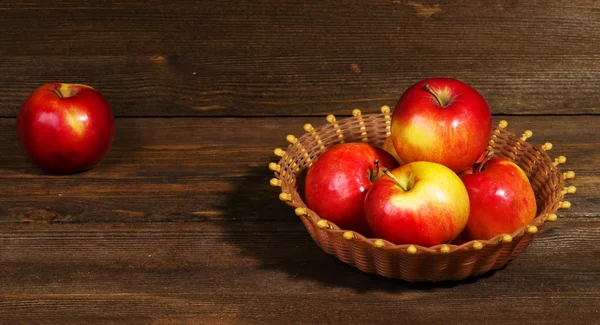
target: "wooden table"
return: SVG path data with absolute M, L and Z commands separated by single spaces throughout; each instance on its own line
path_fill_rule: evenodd
M 0 313 L 0 324 L 512 324 L 600 324 L 600 258 L 599 171 L 600 3 L 592 1 L 330 1 L 289 0 L 237 1 L 4 1 L 0 2 Z M 547 227 L 520 257 L 499 271 L 458 282 L 412 284 L 362 273 L 326 254 L 315 245 L 292 210 L 277 199 L 278 190 L 269 186 L 268 162 L 276 160 L 272 148 L 286 146 L 286 134 L 302 135 L 302 124 L 324 125 L 326 114 L 348 115 L 356 107 L 366 113 L 377 112 L 382 104 L 393 106 L 403 90 L 416 81 L 433 75 L 460 78 L 480 90 L 492 108 L 495 122 L 505 118 L 516 132 L 532 129 L 534 143 L 553 142 L 552 156 L 565 155 L 569 160 L 560 168 L 575 171 L 576 194 L 570 197 L 572 209 L 559 211 L 559 220 Z M 99 167 L 84 173 L 62 176 L 44 174 L 31 163 L 16 142 L 15 117 L 23 101 L 34 88 L 51 81 L 86 83 L 95 87 L 108 98 L 118 122 L 113 150 Z

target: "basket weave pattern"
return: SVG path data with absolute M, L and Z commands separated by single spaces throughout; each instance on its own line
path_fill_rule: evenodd
M 307 207 L 299 193 L 304 173 L 327 148 L 343 142 L 365 142 L 380 147 L 391 132 L 391 114 L 389 108 L 383 106 L 382 113 L 362 115 L 357 109 L 353 113 L 353 117 L 337 120 L 331 115 L 327 117 L 328 124 L 315 128 L 305 124 L 306 133 L 298 139 L 289 135 L 287 139 L 290 144 L 286 150 L 276 149 L 276 154 L 281 157 L 279 163 L 270 165 L 276 177 L 271 184 L 281 186 L 280 199 L 293 207 L 313 239 L 324 251 L 365 272 L 408 281 L 427 281 L 458 280 L 500 268 L 523 251 L 531 242 L 537 232 L 545 223 L 556 219 L 555 211 L 566 205 L 563 201 L 565 176 L 555 167 L 560 162 L 551 160 L 544 148 L 526 142 L 527 136 L 518 137 L 501 126 L 494 129 L 486 151 L 494 156 L 511 159 L 521 167 L 529 178 L 535 194 L 538 208 L 537 215 L 530 225 L 524 226 L 509 234 L 503 234 L 487 240 L 473 241 L 458 245 L 447 244 L 430 247 L 414 245 L 397 245 L 378 238 L 366 238 L 358 233 L 341 229 L 336 225 L 321 218 Z

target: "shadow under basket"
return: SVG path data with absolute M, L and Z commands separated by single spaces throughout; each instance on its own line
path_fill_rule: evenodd
M 268 166 L 275 174 L 275 178 L 271 179 L 271 185 L 281 187 L 280 199 L 295 208 L 295 213 L 302 221 L 314 241 L 326 252 L 364 272 L 412 282 L 427 281 L 459 280 L 501 268 L 511 259 L 517 257 L 531 242 L 540 228 L 547 222 L 556 221 L 556 210 L 570 207 L 570 202 L 562 200 L 565 194 L 575 192 L 575 186 L 564 187 L 564 180 L 575 176 L 572 171 L 562 174 L 556 166 L 566 161 L 564 155 L 552 160 L 546 152 L 553 146 L 549 143 L 539 146 L 526 142 L 533 132 L 527 130 L 520 138 L 506 129 L 508 123 L 502 120 L 493 131 L 486 151 L 494 156 L 508 158 L 518 164 L 528 176 L 535 194 L 538 209 L 536 218 L 528 225 L 523 226 L 511 233 L 502 234 L 488 240 L 471 241 L 460 245 L 446 244 L 429 247 L 408 244 L 398 245 L 378 238 L 367 238 L 356 232 L 341 229 L 333 223 L 321 218 L 307 207 L 299 192 L 305 173 L 312 164 L 326 149 L 339 143 L 364 142 L 381 147 L 391 130 L 391 114 L 389 106 L 383 106 L 380 113 L 363 115 L 358 109 L 353 111 L 353 117 L 338 120 L 332 115 L 327 116 L 327 124 L 316 128 L 309 124 L 304 125 L 305 134 L 298 138 L 288 134 L 289 145 L 286 150 L 275 148 L 275 154 L 282 158 L 276 163 L 272 163 Z

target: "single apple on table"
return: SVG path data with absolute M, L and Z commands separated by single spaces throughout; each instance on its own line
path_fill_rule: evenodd
M 426 246 L 432 246 L 450 242 L 460 234 L 466 225 L 469 214 L 469 197 L 464 185 L 458 176 L 450 169 L 440 164 L 429 162 L 412 162 L 390 171 L 384 170 L 386 175 L 375 181 L 369 190 L 365 199 L 365 216 L 374 233 L 378 237 L 397 244 L 414 244 Z
M 507 158 L 491 158 L 478 167 L 472 167 L 460 174 L 462 180 L 469 194 L 470 204 L 470 214 L 464 236 L 465 240 L 486 240 L 500 234 L 511 233 L 520 227 L 528 224 L 535 218 L 537 211 L 535 195 L 527 176 L 519 166 Z
M 442 164 L 459 173 L 476 162 L 488 143 L 492 128 L 492 121 L 490 109 L 481 94 L 467 84 L 455 79 L 447 78 L 430 78 L 416 83 L 405 91 L 397 103 L 393 113 L 391 135 L 395 149 L 400 159 L 406 163 L 417 161 L 428 161 Z
M 381 175 L 380 170 L 374 163 L 378 160 L 380 167 L 394 168 L 398 165 L 394 158 L 388 153 L 381 149 L 365 143 L 348 143 L 337 145 L 326 150 L 314 163 L 308 171 L 305 180 L 305 198 L 307 206 L 321 217 L 334 223 L 341 228 L 356 231 L 366 236 L 371 235 L 363 211 L 364 198 L 372 182 Z
M 17 132 L 20 145 L 37 166 L 46 171 L 56 173 L 72 173 L 86 170 L 98 165 L 108 153 L 112 145 L 115 131 L 115 120 L 109 104 L 99 92 L 90 86 L 80 84 L 50 83 L 38 88 L 27 98 L 19 111 L 17 119 Z

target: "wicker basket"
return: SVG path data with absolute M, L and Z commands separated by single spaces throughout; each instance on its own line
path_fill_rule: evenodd
M 288 150 L 275 149 L 275 154 L 281 158 L 278 163 L 272 163 L 268 166 L 277 176 L 271 180 L 271 185 L 281 187 L 280 199 L 293 207 L 313 239 L 324 251 L 365 272 L 408 281 L 428 281 L 459 280 L 503 267 L 509 260 L 516 257 L 529 245 L 540 228 L 548 221 L 554 221 L 558 218 L 555 213 L 558 209 L 570 207 L 570 203 L 562 200 L 565 194 L 575 192 L 575 186 L 564 187 L 564 180 L 575 176 L 572 171 L 562 174 L 556 166 L 567 161 L 563 155 L 551 161 L 546 151 L 552 149 L 550 142 L 538 147 L 525 141 L 533 134 L 528 129 L 520 138 L 506 130 L 507 122 L 502 120 L 493 131 L 487 150 L 493 151 L 492 155 L 511 159 L 521 167 L 529 178 L 535 194 L 538 208 L 537 215 L 530 225 L 524 226 L 511 233 L 499 235 L 489 240 L 471 241 L 460 245 L 446 244 L 429 247 L 414 245 L 397 245 L 382 239 L 367 238 L 356 232 L 344 230 L 319 216 L 308 208 L 302 200 L 301 189 L 305 173 L 312 164 L 328 147 L 345 142 L 366 142 L 380 147 L 391 132 L 391 114 L 389 106 L 383 106 L 380 114 L 361 114 L 360 110 L 354 109 L 352 117 L 338 120 L 332 115 L 327 116 L 327 125 L 315 128 L 309 124 L 303 125 L 306 132 L 300 139 L 288 134 Z

